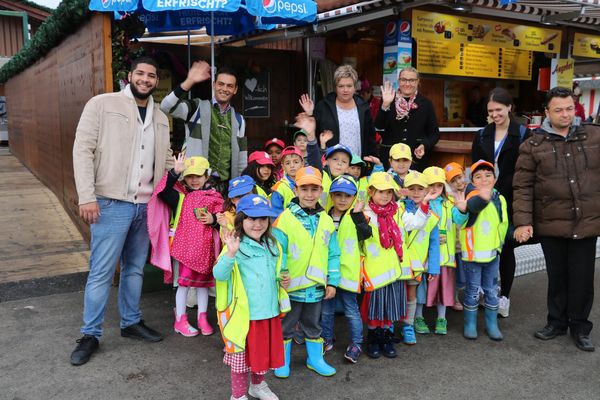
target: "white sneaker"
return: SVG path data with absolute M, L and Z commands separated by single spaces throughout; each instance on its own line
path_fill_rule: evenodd
M 506 318 L 509 316 L 510 300 L 510 299 L 504 296 L 500 296 L 502 297 L 499 297 L 499 302 L 498 313 L 501 317 Z
M 279 400 L 278 396 L 272 392 L 267 383 L 264 381 L 258 385 L 250 384 L 248 394 L 251 396 L 260 400 Z
M 243 397 L 236 398 L 232 396 L 231 395 L 230 400 L 248 400 L 248 397 L 245 395 L 241 396 Z

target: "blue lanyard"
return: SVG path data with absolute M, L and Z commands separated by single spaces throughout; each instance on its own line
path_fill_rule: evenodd
M 497 162 L 499 155 L 500 152 L 506 139 L 508 135 L 508 130 L 506 134 L 504 137 L 501 141 L 497 148 L 494 151 L 494 163 L 498 163 Z

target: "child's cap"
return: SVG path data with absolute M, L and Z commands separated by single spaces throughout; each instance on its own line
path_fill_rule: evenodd
M 329 193 L 342 192 L 353 196 L 358 192 L 357 184 L 353 177 L 347 175 L 343 175 L 334 179 L 329 189 Z
M 248 163 L 255 162 L 260 165 L 269 165 L 274 166 L 273 160 L 272 159 L 269 155 L 269 154 L 263 151 L 256 151 L 252 153 L 251 153 L 249 157 L 248 158 Z
M 366 165 L 365 161 L 359 156 L 355 154 L 353 154 L 352 157 L 350 164 L 350 165 L 355 166 L 360 165 L 362 164 L 363 166 Z
M 321 172 L 317 169 L 309 166 L 310 167 L 304 167 L 299 169 L 296 173 L 295 180 L 296 186 L 308 185 L 313 184 L 318 186 L 322 186 L 322 176 Z
M 412 155 L 411 148 L 407 145 L 403 143 L 397 143 L 390 148 L 389 157 L 392 159 L 396 160 L 403 159 L 407 159 L 412 161 Z
M 292 155 L 294 154 L 299 156 L 302 159 L 304 159 L 303 155 L 300 149 L 294 146 L 289 146 L 284 148 L 280 156 L 280 159 L 282 163 L 285 157 L 285 156 Z
M 422 187 L 427 188 L 428 187 L 428 183 L 424 175 L 423 174 L 416 171 L 410 171 L 404 179 L 404 187 L 407 188 L 413 185 L 418 185 Z
M 277 217 L 277 212 L 273 209 L 268 201 L 263 197 L 256 194 L 248 194 L 241 198 L 236 207 L 236 212 L 238 213 L 242 212 L 246 215 L 253 218 L 266 217 Z
M 296 131 L 293 136 L 293 140 L 294 142 L 297 138 L 297 137 L 301 135 L 307 137 L 307 133 L 302 129 L 297 131 Z
M 451 182 L 452 179 L 457 176 L 464 173 L 464 171 L 461 165 L 455 162 L 450 162 L 452 163 L 447 164 L 444 169 L 445 170 L 446 180 L 447 182 Z
M 286 147 L 284 142 L 280 139 L 276 138 L 272 138 L 272 139 L 267 140 L 264 145 L 264 150 L 266 150 L 272 145 L 276 145 L 282 149 L 283 149 Z
M 368 183 L 369 186 L 379 190 L 387 190 L 391 189 L 395 191 L 399 190 L 399 188 L 392 176 L 392 175 L 386 172 L 376 172 L 370 175 Z
M 433 166 L 426 168 L 423 172 L 423 174 L 428 184 L 431 185 L 434 183 L 442 183 L 442 184 L 446 183 L 445 174 L 444 170 L 441 168 L 434 166 Z
M 203 157 L 199 156 L 192 156 L 194 157 L 187 158 L 184 163 L 184 170 L 182 176 L 184 177 L 188 175 L 197 175 L 201 176 L 205 174 L 205 172 L 210 168 L 209 163 L 207 159 Z
M 473 163 L 470 169 L 471 173 L 471 176 L 475 173 L 477 169 L 480 169 L 485 167 L 487 169 L 491 169 L 494 173 L 495 175 L 495 169 L 493 164 L 487 161 L 481 159 L 474 163 Z
M 228 190 L 228 197 L 231 198 L 238 197 L 242 195 L 250 193 L 254 187 L 256 183 L 253 178 L 247 175 L 242 175 L 230 180 Z
M 330 147 L 326 150 L 325 157 L 325 159 L 327 159 L 335 153 L 340 152 L 342 152 L 347 153 L 351 160 L 353 155 L 351 149 L 345 145 L 339 143 L 335 145 Z

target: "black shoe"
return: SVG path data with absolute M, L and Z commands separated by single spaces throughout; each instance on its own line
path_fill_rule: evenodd
M 589 335 L 588 334 L 576 333 L 571 332 L 571 336 L 572 336 L 575 342 L 576 347 L 582 351 L 591 352 L 595 351 L 595 348 L 593 344 Z
M 88 362 L 92 354 L 97 350 L 99 346 L 99 342 L 97 338 L 89 335 L 85 335 L 76 341 L 77 345 L 75 349 L 71 354 L 70 361 L 72 365 L 79 366 L 84 364 Z
M 388 328 L 383 331 L 383 336 L 381 344 L 380 342 L 380 347 L 382 350 L 383 355 L 388 358 L 396 358 L 397 354 L 393 344 L 392 339 L 393 334 L 392 333 Z
M 380 335 L 381 329 L 377 327 L 375 330 L 371 329 L 368 330 L 367 341 L 368 339 L 367 350 L 367 355 L 371 358 L 379 358 L 381 355 L 381 351 L 378 336 Z
M 161 334 L 145 325 L 143 320 L 140 320 L 138 323 L 121 329 L 121 337 L 127 337 L 145 341 L 150 342 L 160 342 L 163 338 Z
M 535 332 L 534 336 L 539 339 L 544 340 L 548 340 L 553 339 L 558 336 L 567 334 L 566 333 L 566 329 L 561 329 L 557 328 L 550 324 L 548 324 L 542 329 Z

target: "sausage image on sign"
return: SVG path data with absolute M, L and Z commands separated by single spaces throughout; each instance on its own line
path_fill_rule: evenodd
M 557 38 L 558 34 L 559 33 L 554 33 L 544 38 L 541 42 L 541 44 L 544 45 L 550 42 L 556 38 Z

